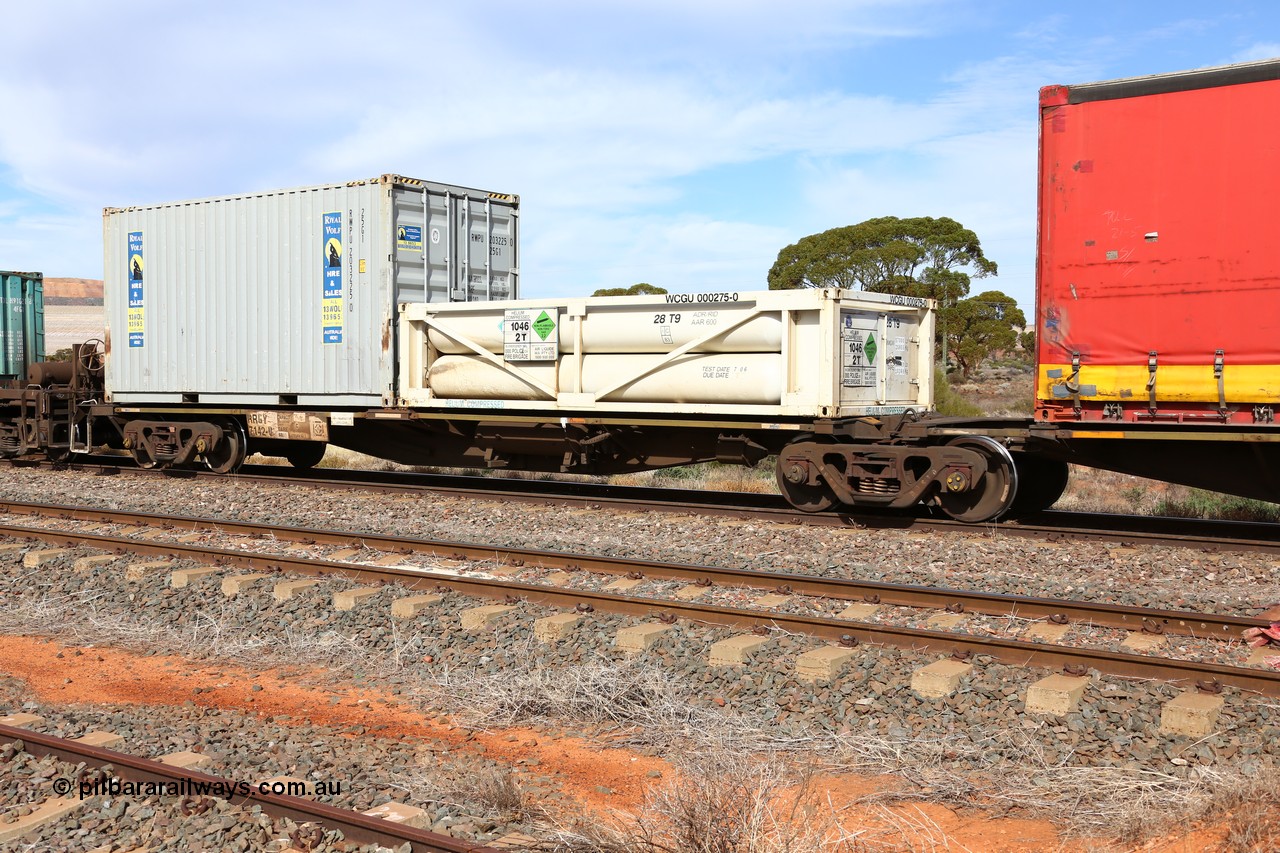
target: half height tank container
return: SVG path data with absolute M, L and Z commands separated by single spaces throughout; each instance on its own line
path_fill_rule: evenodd
M 932 301 L 837 289 L 803 290 L 532 300 L 465 305 L 405 304 L 401 312 L 400 404 L 407 407 L 525 410 L 560 415 L 619 413 L 767 418 L 789 421 L 895 414 L 910 408 L 925 412 L 932 406 L 932 345 L 935 319 Z

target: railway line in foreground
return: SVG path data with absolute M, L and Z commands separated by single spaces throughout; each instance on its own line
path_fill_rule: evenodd
M 292 832 L 277 831 L 283 849 L 312 849 L 329 841 L 325 834 L 336 831 L 344 845 L 370 845 L 374 849 L 410 850 L 416 853 L 498 853 L 495 849 L 419 828 L 413 821 L 422 810 L 392 802 L 364 812 L 341 808 L 314 800 L 304 793 L 309 783 L 300 779 L 264 779 L 253 782 L 205 771 L 216 770 L 207 756 L 195 751 L 179 751 L 154 760 L 100 745 L 123 740 L 112 732 L 96 731 L 76 740 L 58 737 L 32 730 L 44 721 L 33 714 L 0 716 L 0 745 L 10 744 L 37 759 L 51 758 L 59 764 L 42 769 L 60 773 L 52 780 L 42 777 L 27 779 L 7 774 L 8 785 L 28 785 L 53 794 L 32 803 L 34 810 L 19 819 L 0 823 L 0 842 L 33 843 L 50 833 L 65 839 L 58 827 L 79 828 L 76 814 L 93 802 L 120 796 L 121 790 L 131 793 L 130 800 L 144 800 L 155 791 L 170 798 L 175 816 L 189 817 L 210 811 L 210 796 L 239 808 L 236 816 L 248 823 L 258 812 L 291 822 Z
M 1268 623 L 1248 617 L 881 583 L 785 572 L 767 572 L 325 530 L 5 501 L 0 502 L 0 536 L 103 551 L 102 563 L 124 553 L 193 561 L 226 575 L 223 592 L 231 595 L 251 583 L 273 583 L 294 576 L 366 585 L 357 589 L 369 596 L 385 585 L 403 590 L 416 608 L 453 594 L 502 603 L 475 608 L 483 617 L 519 618 L 521 607 L 547 607 L 581 620 L 596 612 L 620 614 L 645 621 L 655 635 L 677 623 L 719 626 L 752 632 L 739 645 L 757 647 L 774 635 L 797 634 L 847 649 L 865 643 L 946 655 L 961 661 L 983 656 L 1012 665 L 1059 670 L 1078 677 L 1091 670 L 1113 676 L 1163 680 L 1214 693 L 1227 686 L 1268 695 L 1280 695 L 1280 675 L 1256 655 L 1249 666 L 1239 633 Z M 250 569 L 249 575 L 231 574 L 234 569 Z M 1163 653 L 1176 645 L 1180 653 Z

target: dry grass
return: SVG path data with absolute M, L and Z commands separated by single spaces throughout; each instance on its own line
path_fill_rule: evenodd
M 958 849 L 912 805 L 926 802 L 1052 821 L 1071 838 L 1067 850 L 1093 843 L 1099 850 L 1132 845 L 1200 823 L 1228 823 L 1235 850 L 1250 850 L 1248 839 L 1265 837 L 1276 828 L 1277 810 L 1255 807 L 1276 801 L 1265 785 L 1279 769 L 1268 765 L 1255 775 L 1192 765 L 1183 774 L 1137 767 L 1084 767 L 1045 757 L 1038 733 L 996 726 L 986 733 L 972 730 L 943 737 L 892 737 L 871 733 L 782 737 L 763 721 L 706 705 L 688 688 L 645 664 L 597 662 L 551 674 L 533 670 L 489 675 L 456 671 L 424 688 L 424 697 L 444 703 L 470 725 L 480 728 L 546 723 L 567 726 L 594 725 L 616 743 L 662 747 L 680 764 L 683 756 L 697 756 L 700 766 L 681 765 L 680 783 L 694 788 L 668 788 L 636 816 L 622 816 L 601 835 L 587 833 L 580 826 L 564 833 L 564 849 L 654 853 L 671 840 L 678 827 L 705 824 L 708 817 L 679 806 L 702 785 L 708 768 L 723 775 L 725 763 L 751 756 L 779 770 L 803 765 L 809 773 L 895 774 L 905 785 L 863 798 L 854 805 L 873 816 L 853 829 L 842 815 L 829 808 L 812 813 L 821 818 L 803 831 L 820 831 L 820 845 L 812 834 L 803 836 L 814 850 L 853 851 Z M 785 838 L 759 835 L 762 826 L 777 827 L 789 807 L 785 802 L 763 818 L 752 804 L 770 800 L 759 792 L 800 785 L 804 778 L 750 775 L 763 772 L 750 763 L 729 775 L 735 805 L 744 845 L 708 850 L 786 851 Z
M 1181 775 L 1140 767 L 1083 767 L 1070 765 L 1069 760 L 1047 761 L 1034 735 L 1016 730 L 996 732 L 987 742 L 962 739 L 896 743 L 841 737 L 832 753 L 835 768 L 895 773 L 914 783 L 909 787 L 877 794 L 862 800 L 888 806 L 921 799 L 961 808 L 977 806 L 988 812 L 1046 819 L 1063 829 L 1069 850 L 1087 842 L 1101 849 L 1126 848 L 1197 826 L 1226 825 L 1227 850 L 1254 851 L 1256 840 L 1280 838 L 1280 808 L 1271 781 L 1279 768 L 1267 764 L 1257 774 L 1192 765 Z M 956 765 L 952 758 L 963 758 L 983 769 Z
M 423 684 L 419 695 L 423 702 L 445 708 L 467 727 L 485 729 L 551 724 L 593 727 L 607 733 L 613 744 L 667 748 L 674 743 L 700 748 L 726 747 L 739 751 L 806 749 L 812 738 L 784 738 L 762 728 L 758 722 L 698 702 L 694 691 L 655 663 L 638 660 L 614 661 L 600 658 L 552 670 L 535 666 L 492 673 L 468 669 L 449 669 Z
M 851 830 L 842 823 L 840 811 L 824 799 L 810 772 L 795 773 L 779 756 L 761 755 L 747 757 L 724 750 L 681 755 L 675 762 L 671 780 L 652 788 L 638 814 L 615 813 L 610 819 L 556 830 L 556 850 L 607 853 L 828 853 L 857 853 L 880 849 L 920 849 L 902 846 L 880 847 L 872 842 L 880 833 L 861 829 Z
M 774 471 L 774 461 L 772 456 L 753 468 L 716 462 L 610 476 L 608 482 L 615 485 L 747 492 L 764 494 L 779 493 Z
M 595 730 L 614 745 L 643 745 L 675 757 L 697 757 L 633 819 L 622 816 L 614 834 L 596 842 L 624 846 L 590 848 L 569 839 L 564 849 L 651 853 L 666 849 L 786 853 L 791 850 L 858 851 L 943 849 L 947 842 L 913 805 L 921 801 L 1052 820 L 1076 838 L 1109 838 L 1128 845 L 1201 822 L 1226 825 L 1230 850 L 1254 850 L 1280 834 L 1280 810 L 1270 784 L 1280 768 L 1266 764 L 1250 774 L 1193 765 L 1175 773 L 1153 769 L 1084 767 L 1047 759 L 1039 748 L 1040 734 L 996 726 L 991 731 L 971 730 L 944 737 L 889 737 L 875 733 L 782 735 L 764 719 L 711 706 L 697 691 L 650 662 L 595 660 L 574 667 L 510 669 L 495 673 L 464 669 L 419 675 L 421 703 L 476 728 L 542 724 Z M 343 633 L 301 634 L 242 626 L 230 612 L 211 607 L 180 628 L 143 610 L 122 617 L 100 611 L 94 591 L 68 595 L 39 594 L 40 572 L 17 570 L 0 584 L 0 633 L 55 635 L 67 642 L 105 644 L 255 665 L 317 665 L 337 673 L 389 674 L 412 666 L 422 658 L 424 637 L 410 632 L 393 633 L 391 655 Z M 808 773 L 896 774 L 904 784 L 854 804 L 872 819 L 851 826 L 847 816 L 815 798 L 798 766 Z M 516 778 L 498 773 L 463 789 L 436 792 L 435 797 L 480 803 L 494 812 L 533 814 Z M 719 848 L 662 848 L 662 844 L 682 843 L 681 831 L 710 823 Z M 717 805 L 715 814 L 687 804 L 694 795 Z M 725 824 L 713 823 L 718 812 L 735 816 Z
M 1072 511 L 1223 519 L 1280 523 L 1280 505 L 1216 493 L 1109 471 L 1072 466 L 1071 477 L 1067 490 L 1053 508 Z
M 1030 415 L 1033 410 L 1035 377 L 1033 368 L 1028 364 L 1012 361 L 1000 366 L 989 366 L 977 372 L 971 381 L 966 382 L 953 375 L 948 390 L 980 412 L 992 417 L 1022 417 Z
M 1182 488 L 1170 484 L 1097 469 L 1071 466 L 1070 480 L 1066 491 L 1055 505 L 1055 509 L 1076 511 L 1149 515 L 1153 514 L 1157 505 L 1174 491 Z
M 399 781 L 412 800 L 454 806 L 467 814 L 488 816 L 504 822 L 545 818 L 545 812 L 535 803 L 531 802 L 513 770 L 501 765 L 486 766 L 464 777 L 445 779 L 437 772 L 433 760 L 431 766 L 413 773 Z
M 339 672 L 391 673 L 406 662 L 421 659 L 425 637 L 391 622 L 391 653 L 373 647 L 356 634 L 337 631 L 305 632 L 271 625 L 270 629 L 241 624 L 244 615 L 231 613 L 231 607 L 216 596 L 211 607 L 192 612 L 185 625 L 177 626 L 168 617 L 154 615 L 144 608 L 126 614 L 99 608 L 101 593 L 88 588 L 79 593 L 59 594 L 47 590 L 39 568 L 0 578 L 0 634 L 56 636 L 70 643 L 110 645 L 128 649 L 160 651 L 200 659 L 212 657 L 252 665 L 321 665 Z
M 1280 843 L 1280 797 L 1276 793 L 1273 780 L 1265 777 L 1240 778 L 1219 787 L 1205 813 L 1206 819 L 1219 820 L 1225 815 L 1226 830 L 1225 847 L 1228 851 L 1246 853 L 1274 853 Z

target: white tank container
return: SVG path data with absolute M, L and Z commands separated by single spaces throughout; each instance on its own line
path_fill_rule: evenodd
M 622 413 L 801 419 L 853 417 L 929 409 L 932 404 L 932 350 L 934 315 L 931 301 L 824 288 L 815 290 L 510 301 L 451 305 L 407 304 L 400 306 L 399 406 L 418 409 L 471 408 L 523 410 L 566 417 L 599 413 Z

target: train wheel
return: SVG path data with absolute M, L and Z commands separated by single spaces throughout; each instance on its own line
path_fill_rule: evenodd
M 312 441 L 290 441 L 284 455 L 285 459 L 294 467 L 300 469 L 309 469 L 315 467 L 324 457 L 327 447 L 326 442 Z
M 1017 492 L 1009 513 L 1015 516 L 1031 515 L 1048 509 L 1063 495 L 1069 480 L 1069 467 L 1067 463 L 1021 452 L 1012 453 L 1018 476 Z
M 829 510 L 837 504 L 835 496 L 823 481 L 814 486 L 807 483 L 807 466 L 801 463 L 785 464 L 786 448 L 780 455 L 776 470 L 776 476 L 782 496 L 793 506 L 805 512 L 821 512 Z M 816 437 L 812 441 L 819 443 L 830 443 Z
M 977 523 L 995 519 L 1010 509 L 1014 502 L 1018 491 L 1018 475 L 1014 459 L 1008 449 L 990 437 L 982 436 L 968 436 L 953 440 L 948 444 L 982 453 L 986 457 L 987 473 L 966 491 L 952 492 L 943 489 L 938 498 L 942 510 L 953 519 L 967 523 Z
M 244 432 L 238 422 L 228 421 L 221 424 L 224 435 L 222 444 L 215 449 L 204 454 L 204 459 L 208 468 L 215 473 L 224 474 L 237 470 L 244 461 L 247 455 L 247 442 Z
M 138 468 L 147 469 L 155 468 L 158 463 L 151 455 L 143 444 L 139 444 L 130 450 L 133 459 Z

